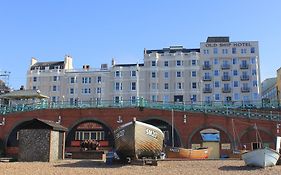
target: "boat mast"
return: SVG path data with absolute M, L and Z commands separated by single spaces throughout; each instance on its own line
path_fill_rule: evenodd
M 172 147 L 174 147 L 174 111 L 172 108 Z

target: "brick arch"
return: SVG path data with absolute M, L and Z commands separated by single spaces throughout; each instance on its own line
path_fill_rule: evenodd
M 170 125 L 171 127 L 172 125 L 170 121 L 165 119 L 165 118 L 157 116 L 148 116 L 150 117 L 145 117 L 140 120 L 143 122 L 144 122 L 148 120 L 159 120 L 164 122 Z M 177 135 L 178 135 L 180 147 L 183 147 L 182 136 L 178 133 L 180 133 L 177 127 L 174 125 L 174 129 Z
M 92 121 L 99 123 L 106 127 L 110 132 L 111 136 L 112 134 L 112 138 L 114 137 L 113 135 L 114 133 L 112 127 L 109 126 L 106 122 L 95 117 L 82 117 L 84 118 L 79 118 L 79 119 L 74 121 L 68 128 L 68 130 L 66 138 L 66 142 L 69 141 L 70 137 L 71 137 L 70 133 L 72 132 L 75 127 L 76 126 L 80 124 L 85 122 Z
M 245 129 L 241 132 L 240 132 L 239 136 L 239 140 L 247 133 L 251 131 L 255 130 L 254 126 L 249 126 L 249 127 Z M 257 126 L 258 130 L 265 132 L 265 133 L 273 138 L 275 137 L 275 135 L 267 129 L 263 127 L 258 127 Z
M 3 140 L 4 144 L 5 149 L 7 146 L 8 140 L 10 136 L 10 135 L 14 130 L 14 129 L 18 127 L 24 123 L 33 119 L 35 117 L 28 117 L 30 118 L 26 118 L 15 122 L 14 123 L 7 133 L 5 135 Z
M 223 131 L 227 136 L 231 142 L 232 148 L 234 147 L 234 140 L 232 136 L 228 131 L 228 130 L 220 125 L 216 124 L 203 124 L 196 129 L 192 131 L 188 138 L 187 143 L 187 145 L 190 149 L 191 147 L 191 141 L 194 135 L 198 132 L 202 130 L 211 128 L 216 129 L 220 131 Z

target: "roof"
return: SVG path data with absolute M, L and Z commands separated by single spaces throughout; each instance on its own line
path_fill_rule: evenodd
M 148 54 L 155 52 L 161 54 L 165 52 L 173 53 L 180 52 L 185 53 L 196 52 L 200 52 L 200 49 L 198 48 L 188 49 L 184 48 L 181 46 L 170 46 L 169 48 L 165 48 L 156 50 L 145 50 L 145 53 Z
M 218 36 L 220 37 L 208 37 L 206 42 L 229 42 L 229 37 L 224 37 Z
M 36 67 L 51 67 L 50 69 L 52 69 L 52 67 L 57 66 L 60 65 L 60 66 L 64 66 L 64 61 L 54 61 L 50 62 L 38 62 L 33 65 L 32 65 L 30 69 L 32 70 Z
M 48 96 L 41 94 L 39 90 L 15 90 L 17 91 L 13 91 L 5 94 L 0 95 L 0 100 L 1 98 L 4 99 L 16 99 L 14 100 L 21 99 L 25 99 L 36 98 L 40 99 L 45 98 L 49 98 Z
M 53 121 L 45 120 L 37 118 L 35 118 L 29 121 L 25 122 L 22 128 L 23 129 L 50 129 L 56 131 L 67 131 L 69 130 L 65 127 Z
M 137 66 L 137 65 L 141 67 L 142 66 L 144 66 L 144 64 L 117 64 L 113 66 L 116 67 L 126 67 Z

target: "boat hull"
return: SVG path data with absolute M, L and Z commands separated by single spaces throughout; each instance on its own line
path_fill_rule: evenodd
M 280 156 L 280 154 L 274 150 L 273 150 L 269 148 L 265 148 L 263 149 L 258 149 L 242 154 L 242 158 L 247 166 L 251 166 L 262 167 L 262 168 L 271 166 L 275 166 Z
M 202 149 L 190 149 L 174 147 L 166 147 L 165 151 L 167 158 L 178 158 L 195 159 L 207 159 L 209 155 L 209 150 L 206 148 Z
M 160 156 L 160 154 L 163 148 L 163 143 L 164 135 L 162 131 L 158 128 L 152 125 L 137 121 L 133 121 L 123 125 L 116 130 L 114 132 L 115 146 L 116 152 L 121 159 L 131 158 L 132 159 L 138 159 L 144 157 L 150 157 L 152 158 Z

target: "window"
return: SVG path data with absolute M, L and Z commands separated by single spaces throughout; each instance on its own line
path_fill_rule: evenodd
M 58 76 L 53 76 L 53 81 L 58 81 Z
M 57 100 L 56 96 L 52 96 L 52 102 L 56 102 L 56 98 Z
M 74 88 L 70 88 L 70 89 L 69 93 L 72 94 L 74 94 Z
M 176 63 L 177 66 L 181 66 L 181 61 L 179 60 L 177 60 Z
M 85 84 L 91 83 L 91 77 L 82 77 L 82 83 Z
M 169 102 L 169 95 L 164 95 L 163 98 L 163 102 Z
M 152 74 L 152 78 L 155 78 L 156 76 L 156 72 L 152 72 L 151 76 Z
M 239 86 L 238 81 L 234 81 L 233 83 L 233 87 L 238 87 Z
M 167 67 L 169 66 L 168 61 L 164 61 L 164 66 Z
M 257 81 L 255 79 L 253 82 L 253 87 L 257 87 Z
M 253 53 L 255 53 L 255 47 L 251 47 L 251 48 L 250 52 Z
M 157 96 L 156 95 L 152 95 L 151 98 L 152 101 L 155 102 L 157 101 Z
M 214 84 L 215 87 L 218 88 L 220 87 L 220 85 L 219 81 L 215 81 Z
M 220 94 L 215 94 L 215 100 L 218 101 L 220 100 Z
M 182 72 L 178 71 L 177 70 L 176 77 L 181 77 L 181 73 Z
M 37 89 L 36 86 L 33 86 L 32 89 L 35 90 Z
M 96 90 L 97 95 L 98 94 L 101 93 L 101 88 L 99 86 Z
M 70 79 L 70 83 L 73 83 L 71 84 L 75 83 L 75 77 L 71 77 Z
M 240 100 L 239 93 L 235 93 L 234 96 L 234 100 L 236 101 Z
M 90 94 L 91 93 L 91 89 L 89 88 L 83 88 L 82 90 L 82 94 Z
M 237 53 L 236 48 L 232 48 L 232 54 L 236 54 Z
M 222 54 L 228 54 L 228 49 L 222 49 Z
M 251 64 L 256 64 L 256 59 L 257 58 L 253 57 L 251 59 Z
M 151 61 L 151 66 L 155 67 L 156 65 L 156 61 Z
M 119 96 L 115 96 L 114 99 L 115 103 L 120 103 L 121 98 Z
M 118 82 L 116 82 L 115 85 L 115 90 L 117 91 L 122 90 L 122 83 Z
M 218 54 L 218 48 L 213 48 L 213 54 Z
M 191 100 L 192 102 L 196 102 L 197 100 L 197 96 L 196 95 L 192 95 Z
M 204 66 L 208 67 L 209 65 L 210 67 L 210 62 L 208 61 L 204 61 Z
M 101 76 L 98 76 L 97 79 L 97 83 L 101 83 Z
M 214 70 L 214 76 L 219 76 L 219 70 Z
M 204 54 L 209 54 L 209 50 L 208 49 L 204 49 L 203 53 L 204 51 Z
M 232 61 L 232 62 L 234 65 L 237 64 L 237 58 L 233 58 Z
M 164 77 L 167 78 L 169 77 L 169 72 L 164 72 Z
M 237 70 L 233 70 L 233 76 L 238 76 L 238 71 Z
M 196 77 L 196 71 L 192 71 L 191 73 L 192 77 Z
M 115 77 L 121 77 L 121 75 L 120 71 L 115 71 Z
M 55 91 L 53 92 L 57 91 L 57 86 L 53 85 L 55 86 L 52 86 L 52 91 Z
M 156 83 L 152 83 L 151 88 L 151 89 L 155 90 L 156 88 Z
M 134 104 L 136 103 L 136 96 L 131 96 L 131 103 Z
M 219 62 L 218 58 L 214 58 L 214 64 L 218 64 Z
M 37 82 L 37 77 L 33 77 L 33 82 Z
M 247 49 L 246 48 L 242 48 L 241 50 L 241 54 L 246 54 L 247 53 Z
M 177 89 L 180 89 L 178 90 L 182 89 L 182 84 L 183 83 L 179 82 L 177 84 Z
M 191 60 L 192 65 L 196 65 L 196 60 Z
M 131 90 L 134 90 L 132 91 L 136 90 L 136 82 L 132 82 L 131 85 Z
M 253 69 L 252 71 L 252 75 L 255 76 L 257 75 L 256 69 Z
M 135 77 L 136 75 L 136 71 L 134 70 L 132 71 L 131 72 L 131 77 Z
M 197 83 L 196 82 L 192 82 L 192 89 L 196 89 L 197 87 Z
M 164 89 L 167 90 L 169 89 L 169 84 L 167 83 L 164 84 Z

